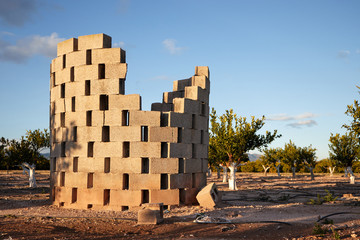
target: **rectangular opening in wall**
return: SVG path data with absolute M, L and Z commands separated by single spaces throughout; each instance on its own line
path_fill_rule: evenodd
M 85 96 L 89 96 L 91 93 L 91 84 L 90 86 L 91 82 L 90 80 L 85 80 Z
M 104 157 L 104 173 L 109 173 L 110 171 L 110 157 L 106 157 L 105 159 Z
M 74 82 L 75 78 L 74 71 L 74 67 L 71 67 L 70 70 L 70 82 Z
M 192 188 L 195 188 L 196 186 L 196 177 L 195 173 L 192 173 Z
M 141 161 L 142 161 L 141 168 L 141 173 L 145 174 L 149 173 L 149 158 L 142 158 Z
M 168 156 L 168 143 L 166 142 L 161 142 L 161 158 L 167 158 Z
M 59 207 L 63 207 L 64 206 L 64 202 L 60 202 L 59 205 Z
M 130 142 L 123 142 L 123 158 L 128 158 L 130 154 Z
M 168 174 L 161 174 L 161 184 L 160 189 L 168 189 Z
M 129 126 L 129 111 L 127 110 L 122 110 L 122 126 Z
M 55 200 L 55 195 L 56 189 L 54 186 L 52 189 L 51 196 L 52 202 L 56 201 Z
M 65 112 L 61 112 L 63 113 L 60 113 L 60 121 L 61 123 L 60 122 L 61 125 L 59 126 L 64 127 L 65 127 Z
M 200 113 L 201 115 L 205 115 L 206 110 L 206 106 L 205 102 L 201 102 L 201 106 Z
M 65 172 L 61 172 L 60 175 L 60 187 L 64 187 L 65 185 Z
M 93 157 L 94 149 L 94 142 L 88 142 L 88 151 L 87 155 L 90 159 L 90 156 L 92 158 Z
M 63 57 L 63 61 L 62 64 L 63 62 L 62 66 L 63 70 L 66 66 L 66 54 L 64 54 Z
M 100 110 L 108 110 L 109 108 L 108 95 L 100 95 L 100 107 L 99 105 Z
M 51 105 L 51 115 L 55 115 L 55 102 L 52 102 Z
M 192 158 L 195 158 L 196 156 L 196 149 L 195 144 L 192 144 Z
M 109 142 L 110 140 L 110 127 L 108 126 L 103 126 L 102 129 L 102 142 Z
M 55 87 L 56 85 L 56 76 L 55 72 L 53 73 L 52 74 L 52 86 Z
M 79 157 L 73 157 L 73 172 L 78 172 L 78 163 Z
M 125 211 L 129 210 L 129 206 L 122 206 L 121 209 L 121 211 Z
M 201 130 L 200 133 L 200 143 L 203 144 L 204 144 L 204 130 Z
M 72 198 L 71 203 L 76 203 L 77 201 L 77 188 L 72 188 Z
M 186 194 L 184 189 L 182 188 L 180 188 L 179 191 L 179 196 L 180 204 L 185 204 L 185 200 L 186 198 L 185 194 Z
M 86 65 L 91 65 L 92 63 L 92 53 L 91 49 L 88 49 L 86 52 Z
M 192 114 L 192 129 L 195 129 L 195 114 Z
M 61 98 L 65 98 L 65 83 L 62 83 L 60 87 L 61 87 L 60 91 L 61 90 L 60 96 Z
M 178 129 L 178 141 L 176 142 L 181 143 L 182 141 L 182 130 L 183 130 L 180 126 Z
M 183 158 L 179 158 L 178 161 L 178 172 L 180 173 L 184 173 L 184 159 Z
M 86 114 L 86 126 L 92 126 L 92 111 L 87 111 Z
M 125 93 L 125 79 L 119 79 L 119 94 L 124 95 Z
M 66 142 L 61 142 L 61 154 L 60 152 L 61 156 L 62 157 L 66 157 L 65 151 L 66 149 Z
M 124 175 L 123 173 L 123 188 L 121 189 L 125 190 L 128 190 L 129 188 L 129 174 L 125 173 Z
M 72 101 L 71 110 L 73 112 L 75 112 L 75 97 L 76 96 L 72 97 Z
M 148 126 L 141 126 L 141 141 L 143 142 L 147 142 L 148 140 Z
M 149 203 L 149 190 L 142 190 L 141 189 L 142 199 L 141 203 Z
M 167 113 L 161 113 L 160 125 L 161 127 L 165 127 L 168 126 L 168 118 L 169 114 Z
M 77 126 L 74 126 L 73 129 L 73 141 L 76 142 L 77 142 Z
M 105 205 L 109 205 L 110 201 L 110 189 L 104 189 L 104 199 L 103 203 L 104 207 Z
M 57 159 L 55 156 L 52 161 L 52 172 L 55 172 L 56 170 Z
M 92 204 L 88 204 L 87 207 L 87 209 L 92 209 L 93 205 Z
M 93 188 L 93 179 L 94 173 L 88 173 L 87 180 L 87 188 Z
M 98 67 L 98 79 L 105 79 L 105 64 L 99 64 Z

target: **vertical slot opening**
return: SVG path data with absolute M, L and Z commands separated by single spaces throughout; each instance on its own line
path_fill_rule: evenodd
M 64 98 L 65 98 L 65 83 L 62 83 L 61 86 L 61 91 L 60 95 L 62 95 L 59 97 Z
M 87 180 L 87 188 L 93 188 L 93 179 L 94 173 L 88 173 Z
M 161 174 L 161 184 L 160 189 L 168 189 L 168 174 Z
M 70 70 L 70 82 L 74 82 L 75 78 L 74 71 L 74 67 L 71 67 Z
M 201 108 L 200 113 L 201 115 L 205 115 L 206 110 L 206 106 L 205 102 L 201 102 Z
M 60 122 L 61 126 L 61 127 L 65 127 L 65 112 L 61 112 L 60 115 L 61 124 Z
M 192 114 L 192 129 L 195 129 L 195 114 Z
M 149 190 L 141 190 L 142 195 L 142 199 L 141 203 L 149 203 Z
M 72 198 L 71 203 L 76 203 L 77 201 L 77 188 L 72 188 Z
M 110 189 L 104 189 L 104 199 L 103 203 L 104 207 L 105 205 L 109 205 L 110 201 Z
M 51 74 L 52 78 L 52 84 L 54 88 L 56 86 L 55 82 L 56 84 L 56 76 L 55 72 Z
M 91 49 L 88 49 L 86 52 L 86 65 L 91 65 L 92 63 L 92 53 Z
M 85 80 L 85 96 L 89 96 L 91 93 L 91 85 L 89 84 L 91 84 L 90 80 Z
M 58 158 L 54 157 L 52 163 L 52 172 L 55 172 L 56 170 L 57 159 Z
M 125 93 L 125 79 L 119 79 L 119 94 L 124 95 Z
M 122 126 L 129 126 L 129 111 L 127 110 L 122 110 Z
M 168 113 L 161 113 L 160 125 L 161 127 L 165 127 L 168 126 L 168 115 L 169 117 Z
M 161 158 L 167 158 L 168 156 L 168 143 L 166 142 L 161 142 Z
M 141 161 L 142 159 L 141 169 L 141 173 L 147 174 L 148 172 L 149 174 L 149 158 L 142 158 Z
M 143 142 L 147 142 L 148 140 L 148 126 L 141 126 L 141 141 Z
M 124 175 L 123 173 L 123 188 L 121 189 L 125 190 L 128 190 L 129 188 L 129 174 L 125 173 Z
M 178 172 L 180 173 L 184 173 L 184 159 L 183 158 L 179 158 L 178 161 Z
M 109 173 L 110 171 L 110 157 L 106 157 L 105 159 L 104 157 L 104 173 Z
M 110 140 L 110 127 L 108 126 L 103 126 L 102 129 L 102 142 L 109 142 Z
M 55 196 L 56 188 L 54 187 L 53 186 L 51 194 L 52 200 L 53 203 L 55 200 Z
M 123 158 L 128 158 L 130 154 L 130 142 L 123 142 Z
M 60 175 L 60 187 L 64 187 L 65 185 L 65 172 L 61 172 Z
M 91 157 L 92 158 L 93 157 L 94 147 L 94 142 L 88 142 L 88 153 L 87 154 L 89 158 Z
M 100 110 L 108 110 L 109 108 L 108 99 L 108 95 L 100 95 Z
M 78 161 L 79 157 L 73 157 L 73 172 L 78 172 Z
M 73 112 L 75 112 L 75 97 L 76 96 L 72 97 L 72 101 L 71 110 Z
M 200 143 L 203 144 L 204 144 L 204 130 L 201 130 L 200 135 Z
M 177 141 L 178 143 L 182 143 L 182 129 L 180 126 L 178 129 L 178 137 Z
M 92 126 L 92 111 L 87 111 L 86 114 L 86 126 Z
M 98 79 L 105 79 L 105 64 L 99 64 L 98 67 Z
M 66 149 L 66 142 L 61 142 L 61 157 L 66 157 L 65 151 Z
M 76 142 L 77 142 L 77 126 L 74 126 L 73 129 L 73 141 Z
M 196 149 L 195 144 L 192 144 L 192 158 L 195 158 L 196 156 Z
M 186 195 L 184 194 L 186 194 L 184 189 L 182 188 L 180 188 L 179 191 L 179 196 L 180 204 L 185 204 Z
M 66 66 L 66 56 L 64 53 L 63 57 L 62 68 L 64 69 Z

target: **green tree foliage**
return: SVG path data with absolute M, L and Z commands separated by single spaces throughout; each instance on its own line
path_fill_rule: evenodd
M 358 100 L 354 100 L 354 102 L 352 105 L 348 105 L 345 114 L 352 118 L 352 119 L 349 125 L 345 124 L 343 126 L 359 140 L 360 138 L 360 106 Z M 359 89 L 360 89 L 358 86 L 356 87 Z
M 39 129 L 37 129 L 33 131 L 29 130 L 26 133 L 26 137 L 25 135 L 26 140 L 30 143 L 31 147 L 36 153 L 40 154 L 40 152 L 46 148 L 49 148 L 50 146 L 50 135 L 47 128 L 42 131 Z
M 275 129 L 273 133 L 266 131 L 265 135 L 259 134 L 258 132 L 264 125 L 265 116 L 260 119 L 251 118 L 251 122 L 247 122 L 246 117 L 238 117 L 236 113 L 234 113 L 232 109 L 226 111 L 226 113 L 218 117 L 214 108 L 210 114 L 211 120 L 209 149 L 211 161 L 218 164 L 223 163 L 227 165 L 233 162 L 248 162 L 248 157 L 247 152 L 251 150 L 258 149 L 265 147 L 277 138 L 281 137 Z
M 330 142 L 329 146 L 330 150 L 329 155 L 330 155 L 330 159 L 334 161 L 340 166 L 345 168 L 350 167 L 351 167 L 358 158 L 360 152 L 360 148 L 358 138 L 357 138 L 355 133 L 351 132 L 350 133 L 346 133 L 343 135 L 338 134 L 334 135 L 332 133 L 329 140 Z

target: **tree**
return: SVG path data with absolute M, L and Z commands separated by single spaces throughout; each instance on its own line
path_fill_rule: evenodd
M 351 133 L 355 135 L 355 136 L 359 141 L 360 137 L 360 106 L 358 100 L 354 100 L 354 102 L 352 105 L 348 105 L 347 107 L 347 111 L 344 113 L 347 115 L 351 117 L 352 117 L 352 119 L 349 125 L 345 124 L 342 126 L 344 127 Z M 360 87 L 357 86 L 358 89 L 360 89 Z
M 353 176 L 352 168 L 353 162 L 357 161 L 360 151 L 359 141 L 355 132 L 350 132 L 343 135 L 338 134 L 334 135 L 332 133 L 329 140 L 330 142 L 329 146 L 330 150 L 329 155 L 330 155 L 330 159 L 336 161 L 338 165 L 345 168 L 345 177 L 349 173 Z
M 280 176 L 280 172 L 279 167 L 280 169 L 280 164 L 278 160 L 280 151 L 279 149 L 269 148 L 270 149 L 266 149 L 263 151 L 263 155 L 260 158 L 264 172 L 265 177 L 267 175 L 267 171 L 272 167 L 274 167 L 277 169 L 278 175 L 279 176 Z
M 296 172 L 296 168 L 300 166 L 302 162 L 301 163 L 300 156 L 300 152 L 298 147 L 290 140 L 290 142 L 285 144 L 284 149 L 282 149 L 279 153 L 280 158 L 281 162 L 282 163 L 289 166 L 292 170 L 293 178 L 295 178 L 296 177 L 295 172 Z
M 226 113 L 218 117 L 213 107 L 211 115 L 210 139 L 209 144 L 210 149 L 213 148 L 218 157 L 222 157 L 217 161 L 226 165 L 230 170 L 229 188 L 232 190 L 236 190 L 236 179 L 235 175 L 236 169 L 240 164 L 242 162 L 246 162 L 249 160 L 247 152 L 251 150 L 257 149 L 261 150 L 262 147 L 267 147 L 272 141 L 282 136 L 277 134 L 277 129 L 273 133 L 266 131 L 266 135 L 259 134 L 257 133 L 264 125 L 265 116 L 260 119 L 251 118 L 251 122 L 247 122 L 246 117 L 239 117 L 234 113 L 232 109 L 226 111 Z
M 299 149 L 300 151 L 300 159 L 304 162 L 306 166 L 309 170 L 311 175 L 311 180 L 314 180 L 314 174 L 313 169 L 315 168 L 316 162 L 316 150 L 314 147 L 313 149 L 311 145 L 308 147 L 304 147 Z

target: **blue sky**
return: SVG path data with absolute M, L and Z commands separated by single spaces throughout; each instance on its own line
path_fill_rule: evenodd
M 291 139 L 297 145 L 302 147 L 311 145 L 317 149 L 318 160 L 328 157 L 328 140 L 331 133 L 345 133 L 342 125 L 350 120 L 344 113 L 348 104 L 359 98 L 356 85 L 360 85 L 360 1 L 302 0 L 262 0 L 215 1 L 195 0 L 138 1 L 126 0 L 88 1 L 0 0 L 0 7 L 0 117 L 0 135 L 9 138 L 19 138 L 28 129 L 47 128 L 49 124 L 49 66 L 52 58 L 56 56 L 56 44 L 63 40 L 88 34 L 105 33 L 112 37 L 114 47 L 121 47 L 127 51 L 128 73 L 126 83 L 126 94 L 138 93 L 142 96 L 143 110 L 149 110 L 152 102 L 161 102 L 163 91 L 172 91 L 172 81 L 187 78 L 193 75 L 195 66 L 209 65 L 211 76 L 211 87 L 210 104 L 219 114 L 232 107 L 238 115 L 249 117 L 266 115 L 267 120 L 263 130 L 277 129 L 283 136 L 274 142 L 270 147 L 281 147 Z

